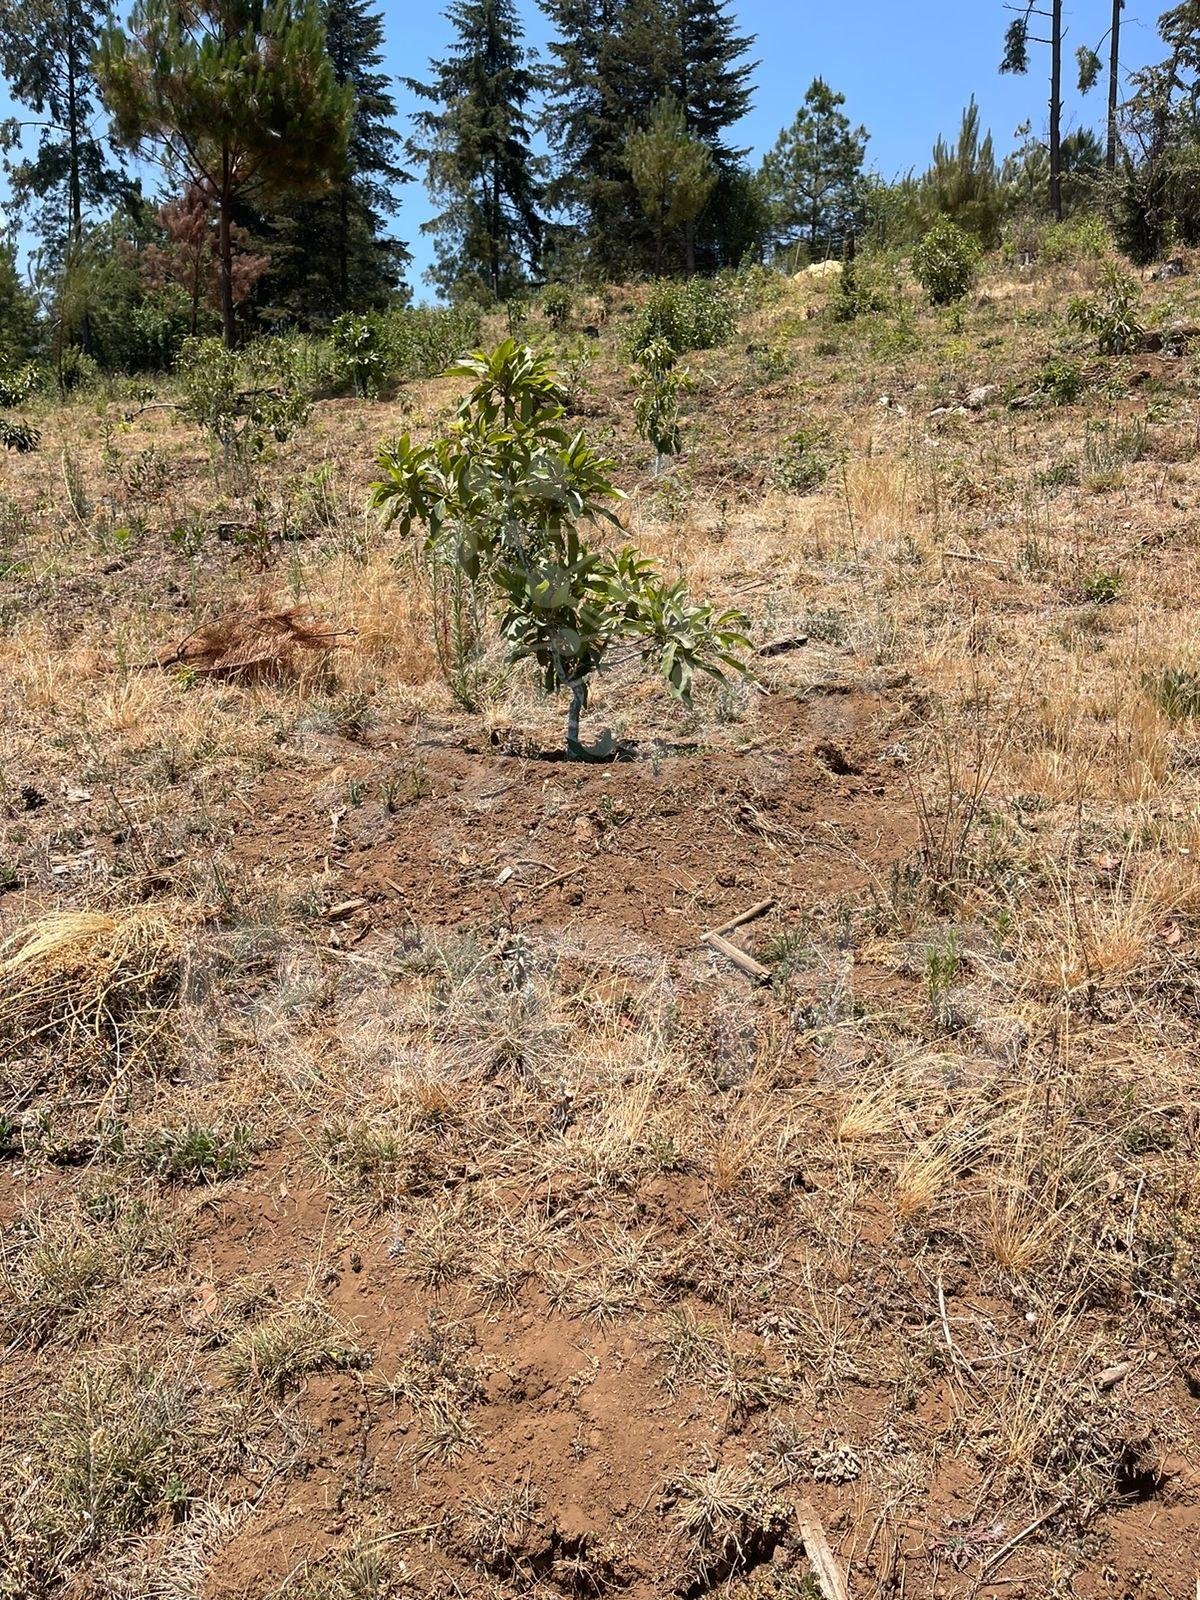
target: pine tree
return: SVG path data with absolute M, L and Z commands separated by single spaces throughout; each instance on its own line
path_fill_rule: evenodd
M 0 236 L 0 370 L 21 365 L 33 352 L 36 342 L 36 315 L 33 297 L 22 282 L 18 271 L 15 244 Z
M 522 43 L 523 34 L 513 0 L 454 0 L 445 13 L 457 35 L 446 59 L 429 63 L 433 79 L 428 85 L 409 80 L 412 88 L 435 106 L 414 117 L 420 135 L 413 152 L 425 164 L 430 191 L 442 210 L 422 228 L 437 241 L 437 264 L 428 276 L 447 293 L 460 295 L 474 287 L 497 299 L 508 297 L 536 273 L 543 231 L 540 211 L 542 189 L 531 150 L 528 107 L 540 80 Z
M 589 263 L 602 270 L 622 270 L 631 239 L 630 224 L 638 234 L 644 230 L 635 198 L 632 194 L 625 152 L 625 139 L 632 116 L 623 99 L 618 36 L 628 0 L 540 0 L 558 35 L 548 47 L 555 63 L 544 121 L 555 155 L 555 172 L 546 194 L 550 203 L 573 216 Z
M 745 151 L 732 148 L 724 136 L 750 109 L 753 63 L 744 59 L 754 39 L 738 35 L 727 0 L 540 0 L 558 35 L 550 47 L 558 68 L 546 119 L 558 166 L 550 197 L 576 215 L 593 267 L 616 274 L 647 262 L 652 246 L 629 165 L 626 144 L 630 124 L 646 127 L 662 99 L 672 98 L 682 110 L 686 132 L 708 148 L 720 181 L 735 170 Z M 689 258 L 696 228 L 688 225 Z
M 655 235 L 655 272 L 661 274 L 667 233 L 681 225 L 690 226 L 703 209 L 717 180 L 711 153 L 701 141 L 688 133 L 682 108 L 666 96 L 658 104 L 646 128 L 632 132 L 626 140 L 626 157 L 636 190 Z
M 328 55 L 338 84 L 351 86 L 356 97 L 345 172 L 326 196 L 291 203 L 266 220 L 273 258 L 272 299 L 288 316 L 307 326 L 324 326 L 343 311 L 363 311 L 385 306 L 397 294 L 410 254 L 401 242 L 385 235 L 385 219 L 399 210 L 398 187 L 411 180 L 400 159 L 400 136 L 392 125 L 396 110 L 387 75 L 379 70 L 383 61 L 383 16 L 365 0 L 323 0 Z
M 80 244 L 87 210 L 114 200 L 122 191 L 123 181 L 107 145 L 92 129 L 96 119 L 96 81 L 92 64 L 104 9 L 99 0 L 0 0 L 0 66 L 14 100 L 33 114 L 40 129 L 35 153 L 27 159 L 19 155 L 24 124 L 16 118 L 0 127 L 0 148 L 4 148 L 16 210 L 38 204 L 37 227 L 55 262 Z
M 977 237 L 989 250 L 999 242 L 1002 221 L 1011 198 L 1005 178 L 995 158 L 994 143 L 990 131 L 981 134 L 980 110 L 973 97 L 963 111 L 957 143 L 952 147 L 940 135 L 932 151 L 932 163 L 920 182 L 920 196 L 924 227 L 932 225 L 940 217 L 949 217 L 957 226 Z M 1011 183 L 1015 174 L 1007 175 Z
M 236 208 L 261 200 L 322 191 L 344 174 L 354 95 L 351 87 L 336 83 L 319 14 L 312 5 L 266 4 L 264 0 L 198 0 L 188 9 L 171 0 L 137 0 L 126 30 L 113 24 L 104 31 L 97 60 L 101 86 L 121 139 L 131 147 L 154 155 L 169 173 L 203 189 L 217 214 L 223 332 L 229 347 L 236 342 L 233 232 Z
M 773 231 L 777 245 L 787 248 L 805 241 L 813 258 L 840 253 L 846 238 L 853 233 L 861 206 L 861 176 L 868 135 L 865 127 L 854 128 L 842 110 L 846 96 L 833 91 L 823 79 L 815 77 L 791 126 L 783 130 L 762 164 L 762 182 L 771 210 Z

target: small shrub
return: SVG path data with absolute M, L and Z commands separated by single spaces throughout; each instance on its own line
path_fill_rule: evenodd
M 645 306 L 634 320 L 629 335 L 629 352 L 636 361 L 646 347 L 655 343 L 665 344 L 674 354 L 710 348 L 732 337 L 735 327 L 733 299 L 728 287 L 721 282 L 694 278 L 685 283 L 660 282 L 653 288 Z
M 559 283 L 552 283 L 544 290 L 541 301 L 542 314 L 551 327 L 558 329 L 564 327 L 570 316 L 572 308 L 572 297 L 566 285 Z
M 727 669 L 739 670 L 745 617 L 692 600 L 682 580 L 667 584 L 654 566 L 629 547 L 616 554 L 588 548 L 582 536 L 583 524 L 616 521 L 609 506 L 620 496 L 611 481 L 611 463 L 562 426 L 565 396 L 549 360 L 512 340 L 460 362 L 454 374 L 474 380 L 451 432 L 431 445 L 417 446 L 406 436 L 383 450 L 377 460 L 383 475 L 372 487 L 372 504 L 405 533 L 422 524 L 426 556 L 458 566 L 481 605 L 501 608 L 500 632 L 510 645 L 511 659 L 536 661 L 547 693 L 568 689 L 567 750 L 584 755 L 577 733 L 591 678 L 602 666 L 610 646 L 621 639 L 662 676 L 674 696 L 687 703 L 697 670 L 721 678 Z
M 1115 602 L 1120 596 L 1123 586 L 1123 577 L 1119 569 L 1097 571 L 1085 578 L 1080 585 L 1080 591 L 1083 599 L 1094 605 L 1106 605 Z
M 280 371 L 279 351 L 265 350 L 263 341 L 240 352 L 228 350 L 219 339 L 188 339 L 182 350 L 177 371 L 184 394 L 184 412 L 208 432 L 223 467 L 245 478 L 251 463 L 265 453 L 271 440 L 282 442 L 307 421 L 312 396 L 294 371 Z
M 838 281 L 837 290 L 829 303 L 829 314 L 834 322 L 851 322 L 862 316 L 895 314 L 901 306 L 903 293 L 900 280 L 894 261 L 882 256 L 865 256 L 846 263 Z
M 375 317 L 346 313 L 336 319 L 330 329 L 329 342 L 335 357 L 344 368 L 351 381 L 356 396 L 377 396 L 388 376 L 387 348 L 381 321 Z
M 1093 297 L 1076 297 L 1068 308 L 1068 321 L 1071 326 L 1094 337 L 1098 353 L 1108 356 L 1122 355 L 1138 347 L 1145 335 L 1145 330 L 1136 313 L 1141 299 L 1137 284 L 1114 265 L 1109 265 L 1103 294 Z
M 913 272 L 933 305 L 950 304 L 965 297 L 977 279 L 981 258 L 981 248 L 974 236 L 966 233 L 947 217 L 942 217 L 924 236 L 913 251 L 912 262 Z
M 677 366 L 674 353 L 664 341 L 652 341 L 641 352 L 633 374 L 636 390 L 635 415 L 639 433 L 654 446 L 657 458 L 678 454 L 681 448 L 681 433 L 679 415 L 679 396 L 689 384 L 688 369 Z
M 809 425 L 796 430 L 785 441 L 771 468 L 771 483 L 780 491 L 801 496 L 812 493 L 826 481 L 830 468 L 828 431 L 818 425 Z
M 24 405 L 36 386 L 37 380 L 36 369 L 30 364 L 19 368 L 0 367 L 0 410 L 14 409 Z M 40 442 L 39 431 L 27 422 L 0 416 L 0 446 L 15 453 L 28 453 L 37 449 Z
M 1084 387 L 1083 375 L 1078 363 L 1062 357 L 1054 357 L 1046 362 L 1039 373 L 1038 388 L 1057 406 L 1073 404 L 1080 396 Z
M 1047 229 L 1041 242 L 1040 255 L 1043 261 L 1051 265 L 1103 260 L 1111 256 L 1114 248 L 1112 236 L 1107 224 L 1102 217 L 1094 213 L 1086 213 L 1062 223 L 1055 223 Z

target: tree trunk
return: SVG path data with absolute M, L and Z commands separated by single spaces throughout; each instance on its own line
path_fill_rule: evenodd
M 220 296 L 224 342 L 228 349 L 233 350 L 236 344 L 236 327 L 233 294 L 231 218 L 232 197 L 226 186 L 218 197 L 218 242 L 220 273 Z
M 82 239 L 82 199 L 81 184 L 76 42 L 76 11 L 74 0 L 68 0 L 66 11 L 67 45 L 67 96 L 69 220 L 68 259 L 77 261 Z M 90 353 L 92 344 L 89 309 L 85 304 L 80 326 L 80 344 L 85 353 Z
M 571 698 L 567 713 L 566 732 L 566 742 L 568 753 L 578 753 L 580 746 L 579 736 L 580 728 L 580 718 L 584 702 L 584 690 L 581 682 L 573 682 L 570 686 Z
M 499 156 L 493 159 L 489 232 L 490 268 L 492 281 L 491 285 L 493 296 L 498 299 L 500 288 L 500 234 L 501 216 L 500 193 L 501 182 Z
M 1119 62 L 1121 23 L 1124 0 L 1113 0 L 1109 59 L 1106 164 L 1107 171 L 1111 173 L 1115 171 L 1118 140 Z
M 1056 220 L 1061 220 L 1063 215 L 1061 177 L 1062 45 L 1062 0 L 1052 0 L 1051 25 L 1051 66 L 1049 144 L 1050 176 L 1050 208 Z
M 339 195 L 339 239 L 338 244 L 339 310 L 344 312 L 348 309 L 349 291 L 349 181 L 341 183 Z

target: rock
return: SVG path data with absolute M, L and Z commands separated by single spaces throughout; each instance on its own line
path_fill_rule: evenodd
M 998 390 L 998 385 L 991 384 L 976 387 L 969 392 L 965 402 L 967 408 L 971 410 L 983 410 Z

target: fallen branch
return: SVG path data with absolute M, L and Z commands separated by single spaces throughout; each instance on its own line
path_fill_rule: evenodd
M 774 907 L 775 903 L 774 897 L 762 901 L 711 930 L 712 935 L 723 936 L 736 928 L 756 919 Z
M 718 933 L 708 933 L 702 936 L 702 942 L 727 959 L 744 974 L 757 982 L 768 982 L 772 976 L 769 970 Z
M 809 1501 L 803 1501 L 798 1508 L 798 1531 L 813 1574 L 824 1600 L 849 1600 L 849 1591 L 846 1579 L 833 1552 L 817 1513 Z
M 1067 1501 L 1060 1500 L 1022 1529 L 997 1550 L 984 1566 L 980 1578 L 980 1584 L 986 1584 L 1022 1542 L 1065 1508 Z

